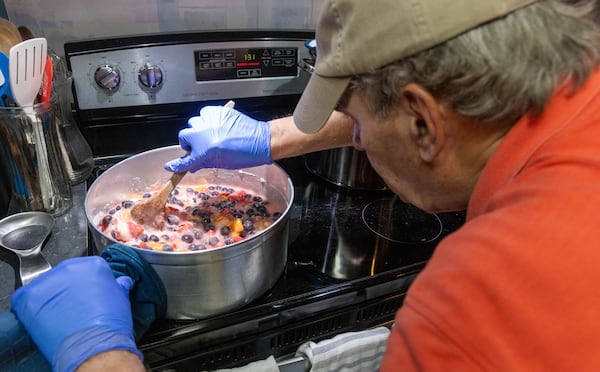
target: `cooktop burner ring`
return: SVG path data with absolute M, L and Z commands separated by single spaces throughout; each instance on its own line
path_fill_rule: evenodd
M 412 205 L 403 202 L 396 196 L 384 198 L 373 201 L 366 205 L 362 211 L 362 220 L 369 230 L 378 236 L 393 242 L 407 244 L 423 244 L 436 240 L 442 233 L 443 229 L 442 222 L 436 214 L 431 214 L 419 209 Z

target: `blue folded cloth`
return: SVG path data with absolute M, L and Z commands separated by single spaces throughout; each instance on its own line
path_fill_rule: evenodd
M 101 255 L 109 264 L 115 277 L 126 275 L 132 277 L 134 284 L 130 292 L 135 337 L 138 342 L 148 329 L 154 320 L 165 315 L 167 302 L 166 291 L 162 282 L 153 268 L 131 248 L 116 243 L 104 249 Z M 10 309 L 0 313 L 0 371 L 23 371 L 34 372 L 51 371 L 50 365 L 39 351 L 23 326 Z
M 133 279 L 134 284 L 130 292 L 130 296 L 133 319 L 135 338 L 138 342 L 154 320 L 163 316 L 166 312 L 167 301 L 166 290 L 161 280 L 155 270 L 131 248 L 120 244 L 113 244 L 102 251 L 101 255 L 109 264 L 115 277 L 124 276 L 128 276 Z

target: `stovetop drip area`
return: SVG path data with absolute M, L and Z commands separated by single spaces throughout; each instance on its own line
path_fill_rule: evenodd
M 239 309 L 205 319 L 185 320 L 157 319 L 138 344 L 148 369 L 158 371 L 209 370 L 241 366 L 273 355 L 277 358 L 292 355 L 302 343 L 330 338 L 340 333 L 362 330 L 381 325 L 390 325 L 410 285 L 425 266 L 441 239 L 461 226 L 465 217 L 463 212 L 431 215 L 404 203 L 389 191 L 356 190 L 334 185 L 308 171 L 305 156 L 277 161 L 289 175 L 294 187 L 294 198 L 289 215 L 289 231 L 285 269 L 273 287 L 259 298 Z M 90 144 L 96 161 L 96 168 L 88 181 L 88 187 L 99 174 L 117 162 L 145 150 L 176 144 L 178 131 L 205 105 L 222 105 L 233 98 L 237 110 L 261 121 L 291 114 L 309 78 L 297 65 L 298 60 L 309 57 L 303 42 L 315 36 L 312 32 L 255 31 L 155 35 L 65 43 L 66 58 L 74 79 L 75 113 L 82 132 Z M 99 253 L 88 238 L 88 253 Z

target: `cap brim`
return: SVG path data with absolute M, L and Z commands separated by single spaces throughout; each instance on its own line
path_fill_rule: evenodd
M 304 133 L 314 133 L 320 130 L 334 110 L 339 100 L 349 84 L 351 77 L 336 78 L 326 77 L 313 73 L 294 111 L 293 115 L 296 126 Z

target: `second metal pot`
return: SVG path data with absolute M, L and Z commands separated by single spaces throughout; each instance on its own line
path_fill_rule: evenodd
M 352 147 L 341 147 L 317 152 L 306 155 L 306 167 L 312 173 L 336 185 L 359 190 L 381 190 L 388 189 L 384 181 L 375 171 L 372 167 L 365 153 Z

